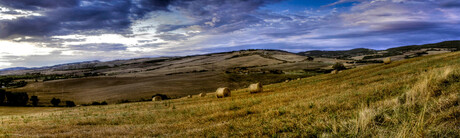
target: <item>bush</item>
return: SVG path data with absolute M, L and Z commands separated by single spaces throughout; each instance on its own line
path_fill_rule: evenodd
M 341 63 L 338 62 L 331 67 L 335 70 L 341 71 L 339 70 L 344 70 L 347 68 Z
M 39 102 L 38 96 L 31 96 L 30 101 L 32 101 L 32 105 L 35 106 L 39 105 L 38 104 L 38 100 Z
M 66 105 L 66 107 L 75 107 L 76 106 L 74 102 L 72 101 L 65 101 Z
M 103 103 L 102 101 L 100 105 L 107 105 L 109 104 L 105 101 L 103 101 Z
M 6 97 L 6 105 L 11 106 L 26 106 L 29 100 L 28 94 L 24 92 L 17 92 L 13 93 L 11 92 L 7 92 L 5 93 Z
M 62 101 L 60 99 L 54 98 L 50 101 L 52 105 L 56 107 L 60 105 L 58 104 Z
M 128 103 L 132 101 L 129 100 L 123 99 L 125 100 L 121 100 L 117 103 Z
M 92 103 L 91 105 L 101 105 L 101 103 L 95 101 L 93 102 Z

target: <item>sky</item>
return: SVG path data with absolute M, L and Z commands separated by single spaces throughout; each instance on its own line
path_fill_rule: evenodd
M 99 60 L 103 61 L 147 57 L 172 56 L 180 56 L 249 49 L 278 49 L 293 52 L 298 52 L 312 50 L 343 50 L 357 48 L 386 49 L 392 47 L 439 42 L 449 40 L 460 40 L 460 0 L 0 0 L 0 69 L 14 67 L 36 67 L 83 61 Z

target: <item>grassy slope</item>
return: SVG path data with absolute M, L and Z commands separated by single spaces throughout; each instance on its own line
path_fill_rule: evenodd
M 179 99 L 168 101 L 135 103 L 101 106 L 70 108 L 66 110 L 23 115 L 1 116 L 0 134 L 12 136 L 78 136 L 82 137 L 93 136 L 165 136 L 169 137 L 190 136 L 262 136 L 353 136 L 364 137 L 371 136 L 394 137 L 459 137 L 460 131 L 460 109 L 459 105 L 460 91 L 460 52 L 455 52 L 400 61 L 387 65 L 372 65 L 345 71 L 336 75 L 330 74 L 317 76 L 287 83 L 268 85 L 264 87 L 266 92 L 257 94 L 249 94 L 245 89 L 234 91 L 231 98 L 217 99 L 210 94 L 204 98 Z

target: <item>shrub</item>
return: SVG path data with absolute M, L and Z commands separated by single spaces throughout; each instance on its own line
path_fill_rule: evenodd
M 100 105 L 107 105 L 109 104 L 105 101 L 103 101 L 103 103 L 102 101 Z
M 132 101 L 128 100 L 125 99 L 118 102 L 119 103 L 128 103 Z
M 95 101 L 93 102 L 92 103 L 91 105 L 101 105 L 101 103 Z
M 347 68 L 341 63 L 338 62 L 336 63 L 331 67 L 335 70 L 339 70 L 337 71 L 344 70 Z
M 76 106 L 74 102 L 72 101 L 65 101 L 66 105 L 66 107 L 75 107 Z
M 38 96 L 31 96 L 30 101 L 32 101 L 32 105 L 35 106 L 39 105 L 38 104 L 38 100 L 39 102 Z
M 50 101 L 52 105 L 56 107 L 60 105 L 58 104 L 62 101 L 59 99 L 54 98 Z

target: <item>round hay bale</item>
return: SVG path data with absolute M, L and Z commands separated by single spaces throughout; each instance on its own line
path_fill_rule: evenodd
M 221 88 L 218 88 L 216 92 L 217 99 L 218 98 L 230 97 L 231 96 L 231 92 L 230 89 L 229 89 L 225 87 Z
M 387 58 L 386 58 L 383 60 L 384 64 L 390 64 L 392 62 L 390 57 L 389 57 Z
M 162 97 L 160 96 L 156 96 L 152 98 L 152 101 L 161 101 L 162 99 Z
M 256 93 L 264 91 L 263 90 L 263 86 L 259 83 L 254 83 L 256 84 L 251 84 L 249 87 L 250 94 L 251 93 Z
M 192 95 L 188 95 L 187 98 L 192 98 Z
M 338 70 L 334 70 L 330 73 L 333 74 L 338 74 L 340 72 Z
M 206 93 L 201 93 L 200 92 L 199 97 L 205 97 L 206 95 Z
M 290 81 L 289 80 L 285 80 L 286 83 Z

